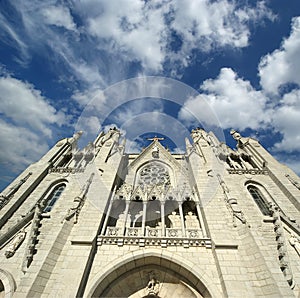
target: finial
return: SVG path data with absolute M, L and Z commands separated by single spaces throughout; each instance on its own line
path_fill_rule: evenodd
M 230 133 L 234 139 L 238 141 L 240 138 L 241 140 L 241 136 L 240 133 L 239 133 L 233 129 L 232 130 L 231 128 Z

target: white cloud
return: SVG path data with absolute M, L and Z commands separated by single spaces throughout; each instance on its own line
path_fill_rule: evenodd
M 286 151 L 290 152 L 295 151 L 300 151 L 300 96 L 300 90 L 294 90 L 289 93 L 284 95 L 283 99 L 280 101 L 280 105 L 273 110 L 273 116 L 272 123 L 276 130 L 280 132 L 283 136 L 282 140 L 274 145 L 274 149 L 277 151 Z
M 64 27 L 65 29 L 72 30 L 76 31 L 76 26 L 70 13 L 70 11 L 67 7 L 61 6 L 51 6 L 44 8 L 42 11 L 42 13 L 45 18 L 45 23 L 52 25 L 54 25 L 60 27 Z
M 270 122 L 270 113 L 266 109 L 266 105 L 267 99 L 261 91 L 256 91 L 251 85 L 249 81 L 238 78 L 237 74 L 230 68 L 222 68 L 219 75 L 216 79 L 209 79 L 203 82 L 200 88 L 204 93 L 197 97 L 187 101 L 184 107 L 186 109 L 193 113 L 199 119 L 201 119 L 208 124 L 214 120 L 212 113 L 216 114 L 220 122 L 223 129 L 229 128 L 233 127 L 237 129 L 243 130 L 248 127 L 254 129 L 258 129 Z M 182 109 L 180 112 L 179 117 L 184 120 L 188 120 L 191 119 L 190 115 Z
M 1 110 L 0 129 L 1 133 L 0 152 L 0 175 L 12 175 L 12 173 L 17 173 L 24 169 L 29 164 L 36 161 L 43 154 L 49 149 L 48 142 L 52 135 L 52 131 L 55 126 L 65 124 L 66 122 L 66 117 L 63 112 L 59 111 L 49 104 L 48 100 L 42 96 L 41 92 L 32 85 L 16 79 L 8 75 L 0 77 L 0 102 Z
M 123 0 L 117 2 L 109 1 L 98 3 L 90 0 L 87 5 L 93 8 L 93 13 L 88 15 L 88 29 L 90 34 L 99 38 L 100 47 L 103 47 L 103 40 L 110 41 L 109 48 L 117 51 L 130 60 L 137 60 L 142 62 L 143 67 L 147 70 L 160 71 L 166 59 L 179 60 L 181 64 L 186 66 L 189 62 L 189 57 L 193 50 L 208 51 L 212 48 L 218 47 L 229 46 L 240 48 L 248 45 L 250 33 L 249 25 L 250 21 L 256 23 L 264 19 L 274 19 L 273 15 L 266 7 L 263 1 L 258 2 L 257 7 L 238 7 L 236 3 L 226 0 L 214 2 L 193 0 L 185 1 L 180 0 L 159 2 L 153 1 L 148 2 Z M 182 42 L 182 46 L 174 51 L 171 45 L 174 40 L 174 32 Z
M 25 65 L 27 61 L 29 55 L 28 54 L 28 47 L 26 43 L 24 42 L 23 37 L 21 37 L 18 31 L 18 28 L 14 28 L 9 22 L 5 16 L 0 12 L 0 29 L 1 27 L 0 33 L 1 41 L 16 49 L 21 53 L 21 59 L 16 59 L 20 64 Z
M 65 66 L 69 71 L 69 77 L 74 76 L 75 81 L 83 82 L 87 88 L 102 88 L 121 79 L 128 74 L 128 67 L 131 62 L 136 62 L 142 66 L 142 71 L 146 74 L 162 71 L 165 62 L 171 62 L 172 68 L 171 73 L 181 74 L 176 70 L 188 65 L 194 50 L 205 51 L 226 46 L 236 48 L 244 47 L 248 45 L 250 34 L 250 24 L 259 24 L 266 19 L 273 19 L 273 15 L 266 7 L 263 1 L 259 1 L 255 7 L 239 4 L 228 0 L 212 1 L 205 0 L 149 1 L 131 0 L 109 1 L 98 1 L 94 0 L 73 2 L 71 6 L 67 3 L 54 5 L 52 0 L 23 0 L 12 4 L 21 17 L 18 31 L 10 22 L 5 21 L 7 35 L 11 35 L 16 42 L 23 43 L 19 48 L 29 47 L 30 53 L 50 50 L 48 57 L 58 73 Z M 174 32 L 183 43 L 178 49 L 174 49 Z M 67 29 L 63 34 L 57 27 Z
M 3 114 L 17 125 L 27 126 L 48 136 L 51 136 L 51 131 L 47 125 L 55 123 L 61 125 L 64 121 L 64 114 L 61 112 L 57 112 L 54 107 L 51 106 L 42 95 L 40 91 L 35 89 L 33 85 L 29 84 L 8 76 L 9 77 L 0 77 L 0 98 L 1 110 Z
M 300 17 L 296 17 L 292 19 L 292 25 L 291 32 L 289 37 L 283 40 L 280 49 L 277 49 L 273 52 L 263 57 L 260 62 L 259 67 L 260 82 L 265 91 L 272 93 L 277 93 L 281 85 L 288 83 L 295 83 L 300 85 L 300 78 L 299 74 L 300 64 Z
M 41 138 L 39 134 L 33 132 L 26 128 L 7 123 L 0 119 L 1 142 L 0 143 L 0 163 L 3 169 L 7 164 L 7 171 L 17 172 L 21 170 L 26 166 L 31 163 L 35 161 L 43 154 L 47 151 L 48 147 L 47 143 Z
M 73 99 L 83 107 L 87 105 L 92 101 L 99 104 L 101 110 L 102 106 L 105 102 L 105 97 L 102 90 L 96 89 L 88 89 L 83 91 L 76 90 L 72 96 L 72 100 Z M 97 106 L 96 104 L 92 105 L 95 107 Z
M 166 36 L 165 32 L 166 28 L 164 22 L 164 14 L 166 7 L 162 5 L 155 7 L 146 4 L 142 1 L 123 0 L 118 2 L 110 1 L 95 4 L 101 12 L 96 16 L 90 16 L 88 19 L 88 29 L 90 34 L 101 39 L 99 46 L 102 47 L 103 43 L 103 39 L 107 39 L 111 40 L 110 46 L 114 50 L 120 53 L 131 60 L 140 60 L 145 68 L 150 69 L 160 70 L 165 56 Z

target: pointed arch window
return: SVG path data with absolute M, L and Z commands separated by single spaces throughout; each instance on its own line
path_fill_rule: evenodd
M 263 214 L 264 215 L 271 215 L 270 211 L 266 202 L 263 196 L 258 188 L 252 185 L 250 185 L 249 187 L 248 185 L 248 190 L 255 202 Z
M 66 186 L 65 184 L 59 184 L 61 185 L 57 185 L 52 191 L 48 197 L 46 201 L 47 203 L 45 204 L 47 204 L 43 211 L 46 212 L 50 212 L 52 209 L 54 205 L 61 195 L 64 190 Z

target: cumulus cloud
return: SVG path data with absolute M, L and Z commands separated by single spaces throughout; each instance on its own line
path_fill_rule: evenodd
M 274 145 L 274 149 L 277 151 L 286 151 L 290 152 L 295 151 L 300 151 L 300 96 L 300 90 L 294 90 L 289 93 L 285 94 L 279 104 L 273 111 L 272 123 L 276 130 L 282 134 L 283 136 L 282 140 Z
M 189 64 L 194 51 L 208 51 L 225 47 L 241 48 L 248 45 L 250 34 L 250 25 L 256 25 L 268 19 L 272 21 L 274 17 L 263 1 L 258 1 L 256 5 L 242 5 L 228 0 L 212 1 L 205 0 L 173 1 L 168 0 L 158 1 L 125 0 L 115 1 L 76 1 L 71 5 L 66 2 L 54 5 L 52 0 L 23 0 L 10 3 L 16 11 L 17 27 L 8 19 L 0 17 L 0 24 L 5 28 L 3 36 L 14 40 L 17 50 L 22 49 L 28 53 L 44 51 L 49 51 L 48 59 L 54 62 L 53 67 L 56 72 L 69 71 L 64 80 L 72 80 L 73 87 L 75 82 L 85 83 L 85 88 L 102 88 L 127 76 L 131 63 L 138 65 L 145 74 L 156 73 L 163 70 L 165 63 L 171 62 L 171 74 L 175 73 L 180 74 L 177 70 Z
M 87 20 L 88 26 L 88 30 L 90 34 L 101 39 L 101 46 L 103 46 L 103 39 L 110 40 L 109 46 L 121 53 L 132 60 L 140 60 L 145 68 L 161 70 L 162 63 L 165 55 L 164 50 L 166 42 L 166 28 L 164 22 L 164 14 L 166 11 L 165 5 L 154 6 L 148 5 L 142 1 L 137 1 L 123 0 L 117 2 L 109 1 L 98 3 L 97 6 L 99 13 L 95 16 L 89 16 Z
M 174 3 L 174 20 L 171 24 L 171 26 L 183 41 L 181 52 L 190 56 L 190 51 L 196 48 L 204 51 L 208 51 L 213 48 L 227 46 L 239 48 L 247 46 L 249 42 L 250 33 L 249 22 L 255 23 L 264 19 L 274 20 L 274 16 L 266 6 L 263 1 L 257 2 L 257 7 L 250 7 L 246 5 L 242 7 L 238 7 L 237 3 L 225 0 L 217 1 L 209 1 L 187 0 L 189 1 L 176 0 Z
M 237 74 L 230 68 L 222 68 L 217 78 L 204 81 L 200 88 L 201 94 L 188 100 L 179 113 L 179 119 L 186 122 L 192 122 L 194 115 L 205 123 L 213 123 L 212 113 L 215 113 L 223 129 L 234 128 L 242 131 L 248 128 L 254 130 L 258 130 L 266 128 L 271 129 L 275 132 L 279 132 L 282 136 L 281 140 L 275 143 L 272 148 L 273 152 L 300 152 L 300 89 L 295 89 L 288 93 L 284 94 L 281 100 L 274 105 L 272 102 L 273 98 L 267 95 L 262 91 L 255 90 L 249 81 L 239 78 Z
M 284 39 L 279 49 L 277 49 L 273 52 L 264 56 L 261 60 L 258 68 L 259 68 L 260 81 L 261 85 L 266 92 L 273 93 L 277 93 L 282 85 L 289 83 L 294 83 L 300 85 L 299 68 L 300 70 L 300 17 L 296 17 L 292 19 L 292 26 L 290 35 L 288 38 Z
M 7 123 L 0 119 L 1 140 L 0 145 L 0 163 L 2 167 L 8 165 L 7 170 L 15 172 L 22 170 L 26 166 L 31 163 L 37 160 L 37 158 L 47 151 L 48 147 L 47 143 L 43 140 L 41 140 L 40 135 L 32 132 L 31 130 L 24 127 L 14 125 L 14 124 Z
M 0 152 L 0 176 L 9 176 L 22 170 L 29 164 L 37 160 L 40 156 L 46 152 L 49 147 L 47 142 L 51 139 L 53 128 L 57 125 L 61 125 L 65 123 L 65 115 L 61 112 L 56 110 L 39 91 L 31 84 L 19 80 L 10 76 L 2 76 L 0 79 L 0 100 L 1 112 L 0 129 L 1 133 Z
M 48 136 L 51 136 L 51 131 L 47 126 L 54 123 L 61 124 L 64 122 L 64 114 L 61 112 L 57 112 L 54 107 L 51 106 L 42 95 L 40 91 L 35 89 L 33 85 L 29 84 L 8 76 L 9 77 L 0 77 L 0 97 L 1 111 L 9 120 L 18 125 L 27 126 Z
M 238 129 L 243 130 L 249 127 L 253 129 L 258 129 L 270 122 L 270 114 L 266 110 L 266 105 L 267 99 L 263 93 L 254 89 L 251 85 L 249 81 L 241 79 L 231 68 L 222 68 L 219 75 L 216 79 L 207 79 L 200 87 L 202 94 L 187 101 L 184 108 L 190 111 L 205 122 L 209 124 L 213 117 L 208 115 L 215 113 L 223 129 L 234 127 Z M 179 117 L 184 120 L 189 120 L 191 114 L 186 113 L 183 108 L 179 113 Z
M 189 58 L 193 50 L 208 51 L 213 48 L 227 46 L 238 48 L 248 46 L 250 34 L 249 23 L 256 23 L 265 19 L 274 19 L 273 15 L 265 5 L 264 1 L 259 1 L 256 7 L 247 6 L 239 7 L 237 3 L 226 0 L 216 1 L 199 1 L 195 0 L 183 1 L 164 1 L 160 3 L 156 1 L 136 1 L 122 0 L 117 3 L 113 1 L 100 2 L 96 5 L 94 1 L 87 3 L 88 7 L 94 6 L 93 13 L 87 16 L 88 32 L 98 38 L 102 47 L 104 40 L 108 41 L 110 49 L 117 51 L 129 59 L 141 61 L 144 69 L 158 71 L 162 69 L 163 64 L 166 60 L 177 61 L 186 66 L 189 62 Z M 172 45 L 174 41 L 180 44 L 175 50 Z M 80 3 L 81 7 L 85 5 Z

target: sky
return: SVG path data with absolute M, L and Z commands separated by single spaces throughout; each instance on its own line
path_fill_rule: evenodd
M 245 136 L 253 136 L 278 159 L 300 174 L 300 6 L 299 0 L 246 1 L 220 0 L 101 0 L 72 1 L 2 0 L 0 7 L 0 191 L 30 164 L 40 159 L 59 139 L 70 137 L 79 129 L 85 130 L 84 140 L 113 125 L 121 129 L 123 135 L 129 140 L 127 149 L 133 151 L 148 144 L 147 137 L 154 135 L 165 136 L 167 143 L 174 151 L 182 149 L 181 139 L 188 136 L 190 128 L 200 126 L 207 129 L 217 126 L 222 130 L 225 141 L 231 146 L 236 146 L 228 132 L 233 128 Z

